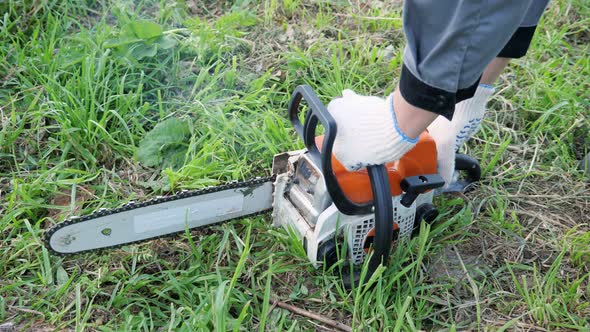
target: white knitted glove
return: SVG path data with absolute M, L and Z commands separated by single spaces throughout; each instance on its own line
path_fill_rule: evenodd
M 485 113 L 487 101 L 495 91 L 493 87 L 486 85 L 480 85 L 472 98 L 462 101 L 456 105 L 452 121 L 450 121 L 443 116 L 439 116 L 429 125 L 428 129 L 429 133 L 436 143 L 437 149 L 437 171 L 441 176 L 445 182 L 445 189 L 452 183 L 455 171 L 455 155 L 457 150 L 470 138 L 477 132 Z
M 351 90 L 343 90 L 343 97 L 332 100 L 328 105 L 328 110 L 336 121 L 337 127 L 337 133 L 333 150 L 336 157 L 344 166 L 349 171 L 357 170 L 372 165 L 376 165 L 398 160 L 407 152 L 414 147 L 419 138 L 411 139 L 403 134 L 398 127 L 393 108 L 393 100 L 391 95 L 386 100 L 378 97 L 358 95 Z
M 481 84 L 478 87 L 473 97 L 456 104 L 455 111 L 452 120 L 453 128 L 452 132 L 455 137 L 455 150 L 457 151 L 469 138 L 473 137 L 478 130 L 485 113 L 487 101 L 494 92 L 495 90 L 492 86 Z
M 437 171 L 445 182 L 443 189 L 447 188 L 452 183 L 455 167 L 455 137 L 452 133 L 453 126 L 451 122 L 443 116 L 438 116 L 428 127 L 428 131 L 430 135 L 435 141 L 437 149 Z

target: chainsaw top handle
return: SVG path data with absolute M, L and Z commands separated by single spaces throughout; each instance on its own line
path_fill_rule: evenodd
M 375 214 L 375 235 L 373 245 L 373 255 L 369 264 L 369 272 L 367 278 L 371 276 L 380 263 L 386 264 L 393 238 L 393 207 L 389 181 L 386 167 L 382 165 L 375 165 L 367 167 L 373 194 L 373 201 L 361 204 L 351 201 L 344 193 L 332 169 L 332 150 L 337 131 L 337 124 L 322 102 L 308 85 L 301 85 L 296 87 L 289 104 L 289 114 L 290 120 L 296 131 L 303 140 L 311 159 L 322 171 L 328 192 L 339 211 L 348 215 Z M 317 148 L 315 141 L 316 130 L 319 123 L 324 129 L 324 136 L 321 151 Z M 302 100 L 306 101 L 308 107 L 303 124 L 299 119 L 300 104 Z
M 354 202 L 348 198 L 342 189 L 333 171 L 332 162 L 332 152 L 337 130 L 337 124 L 322 102 L 308 85 L 298 85 L 295 90 L 290 101 L 289 108 L 289 116 L 292 124 L 296 131 L 302 139 L 306 147 L 309 152 L 310 158 L 318 168 L 322 170 L 328 191 L 338 210 L 347 215 L 360 215 L 373 213 L 373 209 L 374 203 L 370 201 L 361 204 Z M 324 138 L 322 144 L 321 153 L 315 142 L 316 130 L 319 123 L 324 129 Z M 300 106 L 302 99 L 306 101 L 308 107 L 303 124 L 299 118 Z M 384 172 L 387 173 L 384 166 L 382 166 Z M 386 180 L 388 188 L 390 183 Z M 389 193 L 387 197 L 392 197 Z

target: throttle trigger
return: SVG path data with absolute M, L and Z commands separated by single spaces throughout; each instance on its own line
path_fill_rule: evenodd
M 429 190 L 437 188 L 442 187 L 445 183 L 442 177 L 438 174 L 428 174 L 426 175 L 419 175 L 415 176 L 407 177 L 402 180 L 400 185 L 401 189 L 405 192 L 402 197 L 400 203 L 406 207 L 410 207 L 416 199 L 418 195 L 424 193 Z

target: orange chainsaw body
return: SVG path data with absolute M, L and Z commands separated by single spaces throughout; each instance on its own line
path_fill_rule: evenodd
M 402 191 L 400 184 L 403 178 L 427 174 L 435 174 L 437 171 L 436 161 L 437 157 L 436 144 L 430 135 L 425 131 L 420 135 L 419 140 L 413 149 L 406 153 L 400 160 L 386 164 L 392 196 L 402 195 Z M 367 170 L 363 169 L 358 171 L 348 171 L 332 154 L 332 164 L 333 172 L 337 180 L 343 191 L 350 200 L 358 204 L 368 202 L 373 200 L 373 195 Z M 319 148 L 322 146 L 323 136 L 318 136 L 316 139 L 316 144 Z

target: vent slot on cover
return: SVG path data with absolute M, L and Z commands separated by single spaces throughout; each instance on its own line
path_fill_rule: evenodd
M 352 228 L 353 230 L 351 253 L 352 251 L 352 259 L 355 265 L 362 264 L 366 256 L 366 253 L 364 247 L 367 233 L 374 227 L 374 218 L 368 218 L 356 223 Z M 402 207 L 398 208 L 399 200 L 395 200 L 393 211 L 394 211 L 393 218 L 394 222 L 399 226 L 400 234 L 399 233 L 400 239 L 411 235 L 413 228 L 415 216 L 415 207 L 413 206 L 409 208 Z
M 352 254 L 352 259 L 355 264 L 361 264 L 364 260 L 366 254 L 364 250 L 364 243 L 366 238 L 366 234 L 374 227 L 374 218 L 369 218 L 364 220 L 363 220 L 354 227 L 353 233 Z

